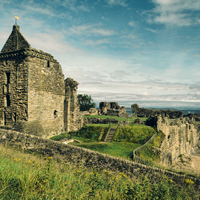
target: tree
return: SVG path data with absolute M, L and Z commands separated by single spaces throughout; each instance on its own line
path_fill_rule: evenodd
M 80 105 L 80 111 L 86 111 L 90 109 L 91 108 L 95 108 L 96 104 L 94 103 L 92 98 L 91 95 L 82 94 L 78 94 L 78 101 Z

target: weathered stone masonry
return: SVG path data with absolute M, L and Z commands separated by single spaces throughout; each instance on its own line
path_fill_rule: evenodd
M 157 130 L 161 130 L 165 135 L 164 141 L 162 142 L 161 149 L 161 156 L 160 154 L 161 159 L 161 163 L 167 166 L 168 166 L 172 165 L 175 160 L 181 155 L 185 154 L 190 155 L 195 153 L 195 148 L 198 142 L 199 138 L 199 136 L 195 127 L 192 120 L 188 118 L 180 118 L 170 123 L 167 117 L 163 117 L 159 116 L 157 118 Z
M 64 76 L 60 65 L 57 60 L 55 60 L 53 56 L 40 50 L 32 48 L 20 32 L 20 27 L 14 24 L 13 30 L 2 50 L 0 54 L 0 125 L 7 125 L 12 126 L 18 122 L 26 122 L 27 127 L 33 125 L 41 128 L 40 132 L 46 135 L 59 133 L 65 130 L 72 130 L 72 123 L 76 122 L 75 118 L 64 126 L 64 117 L 69 118 L 78 106 L 76 102 L 77 101 L 73 95 L 76 95 L 77 84 L 75 88 L 65 89 Z M 68 111 L 64 113 L 64 102 L 66 97 L 69 99 L 73 99 L 72 102 L 71 107 L 67 107 Z M 69 90 L 73 91 L 69 98 L 64 93 Z M 70 86 L 66 88 L 72 87 Z

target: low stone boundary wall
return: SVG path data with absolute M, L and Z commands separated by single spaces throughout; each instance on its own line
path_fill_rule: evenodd
M 143 176 L 147 175 L 150 180 L 154 183 L 158 181 L 159 178 L 163 175 L 165 175 L 178 184 L 178 185 L 183 186 L 186 184 L 185 179 L 191 179 L 194 183 L 195 187 L 199 190 L 200 180 L 192 177 L 178 174 L 168 171 L 153 167 L 146 166 L 142 164 L 133 162 L 103 154 L 97 152 L 63 143 L 40 138 L 39 137 L 21 133 L 10 130 L 6 130 L 0 129 L 0 144 L 18 147 L 22 149 L 27 150 L 41 154 L 45 156 L 52 157 L 56 160 L 61 160 L 64 162 L 70 162 L 76 164 L 82 164 L 87 167 L 97 167 L 102 169 L 104 168 L 107 170 L 115 172 L 122 172 L 128 176 L 135 179 L 139 178 L 139 179 Z
M 146 146 L 157 137 L 158 133 L 157 131 L 145 144 L 139 147 L 133 151 L 133 159 L 137 161 L 138 162 L 146 164 L 148 164 L 148 161 L 147 161 L 136 155 L 136 152 L 140 150 Z
M 109 123 L 113 124 L 117 124 L 121 122 L 120 121 L 116 119 L 112 118 L 107 118 L 107 119 L 92 117 L 87 117 L 89 118 L 84 118 L 84 125 L 91 124 L 111 124 Z

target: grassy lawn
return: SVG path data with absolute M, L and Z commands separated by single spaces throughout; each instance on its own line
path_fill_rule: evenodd
M 119 121 L 123 121 L 127 119 L 131 122 L 132 122 L 139 117 L 129 118 L 122 118 L 115 116 L 101 115 L 96 115 L 88 116 L 90 115 L 85 115 L 84 118 L 100 118 L 104 119 L 111 118 L 118 119 Z M 140 118 L 141 120 L 146 121 L 147 118 Z
M 96 151 L 113 156 L 130 160 L 132 160 L 133 152 L 133 150 L 141 146 L 141 144 L 128 143 L 124 142 L 113 142 L 109 143 L 103 142 L 94 142 L 92 143 L 70 143 L 70 144 L 81 147 Z

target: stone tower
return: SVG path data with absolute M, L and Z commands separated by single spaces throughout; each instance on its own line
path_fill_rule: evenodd
M 64 111 L 65 93 L 65 85 L 64 76 L 60 65 L 57 60 L 55 60 L 53 56 L 40 50 L 32 48 L 20 32 L 20 27 L 14 24 L 12 32 L 0 53 L 0 126 L 13 126 L 20 122 L 22 123 L 21 128 L 34 132 L 34 128 L 39 132 L 45 135 L 50 135 L 58 133 L 65 130 L 70 130 L 69 123 L 64 126 L 64 117 L 70 122 L 69 118 L 75 108 L 67 111 L 69 107 L 65 109 L 65 116 L 64 115 Z M 71 97 L 76 94 L 76 91 L 69 97 L 73 99 L 77 97 Z M 77 90 L 77 84 L 75 89 L 72 91 Z M 41 130 L 38 130 L 39 126 Z

